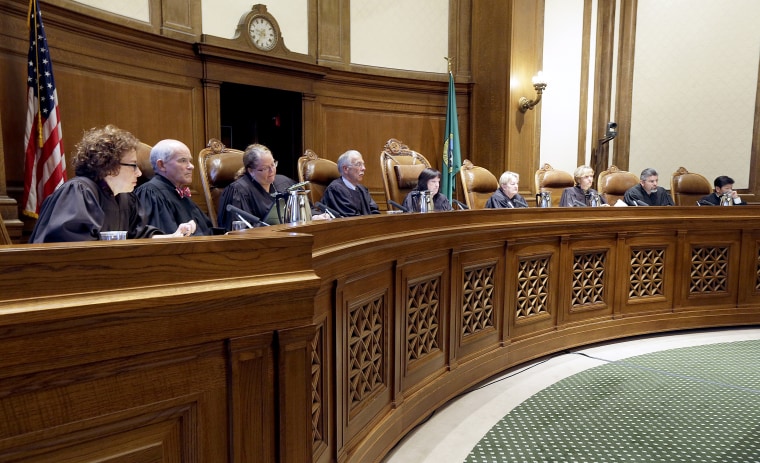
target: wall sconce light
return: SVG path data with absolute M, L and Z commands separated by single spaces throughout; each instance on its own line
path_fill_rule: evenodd
M 533 109 L 541 100 L 543 92 L 547 86 L 547 84 L 544 78 L 542 71 L 539 71 L 532 79 L 533 86 L 536 90 L 537 96 L 535 100 L 530 100 L 525 97 L 520 97 L 519 102 L 519 108 L 520 112 L 524 113 L 528 110 Z

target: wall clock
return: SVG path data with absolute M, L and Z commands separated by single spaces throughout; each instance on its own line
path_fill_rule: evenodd
M 265 16 L 261 15 L 256 15 L 251 18 L 248 23 L 248 28 L 249 36 L 253 45 L 258 49 L 264 51 L 270 51 L 277 45 L 279 37 L 279 33 L 273 22 Z

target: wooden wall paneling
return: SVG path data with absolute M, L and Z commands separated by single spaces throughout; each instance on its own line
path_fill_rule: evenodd
M 426 157 L 434 168 L 441 170 L 442 158 L 441 154 L 446 108 L 446 88 L 443 82 L 424 82 L 394 85 L 383 79 L 378 79 L 376 85 L 368 87 L 367 79 L 357 80 L 353 78 L 341 79 L 328 78 L 318 86 L 317 108 L 319 115 L 315 119 L 323 124 L 315 128 L 325 145 L 319 156 L 334 160 L 347 149 L 357 149 L 363 154 L 367 167 L 363 183 L 368 187 L 379 205 L 385 203 L 382 176 L 378 157 L 388 139 L 395 138 Z M 470 118 L 465 106 L 459 110 L 460 133 L 463 146 L 467 147 L 468 135 L 463 129 Z M 458 101 L 467 100 L 465 95 Z
M 278 434 L 280 461 L 292 463 L 311 463 L 314 449 L 313 442 L 312 408 L 313 404 L 312 369 L 314 367 L 312 347 L 316 327 L 311 325 L 277 331 L 278 351 L 278 397 L 280 414 Z
M 52 461 L 60 454 L 82 461 L 90 453 L 106 459 L 121 453 L 150 460 L 161 451 L 167 460 L 196 461 L 223 461 L 242 455 L 232 443 L 235 435 L 246 436 L 259 406 L 274 392 L 273 419 L 266 427 L 276 438 L 275 460 L 316 461 L 320 463 L 379 461 L 407 432 L 456 395 L 505 370 L 546 355 L 604 340 L 663 331 L 760 324 L 760 215 L 756 206 L 724 208 L 596 208 L 590 216 L 568 208 L 383 215 L 273 227 L 225 236 L 109 243 L 73 243 L 0 247 L 0 400 L 0 460 L 20 455 L 30 461 Z M 428 281 L 449 265 L 449 320 L 462 311 L 456 289 L 463 270 L 503 260 L 504 339 L 496 340 L 488 330 L 481 340 L 463 344 L 451 369 L 430 368 L 431 374 L 401 381 L 405 369 L 399 360 L 410 349 L 399 322 L 409 284 Z M 604 250 L 615 254 L 612 281 L 616 291 L 614 316 L 595 316 L 559 300 L 571 285 L 556 285 L 569 274 L 574 257 Z M 698 284 L 721 283 L 726 273 L 728 292 L 678 299 L 683 286 L 696 273 Z M 683 250 L 729 246 L 727 253 L 695 260 L 702 272 L 696 271 Z M 247 395 L 248 405 L 231 405 L 236 390 Z M 524 311 L 526 322 L 515 321 L 517 309 Z M 248 413 L 246 425 L 235 414 Z M 573 279 L 595 278 L 594 272 Z
M 523 114 L 518 108 L 519 97 L 525 96 L 530 99 L 536 98 L 536 92 L 532 85 L 532 77 L 543 68 L 543 36 L 544 0 L 514 0 L 514 7 L 509 44 L 511 48 L 509 81 L 519 83 L 511 85 L 506 111 L 507 123 L 507 158 L 506 169 L 520 174 L 522 178 L 528 179 L 532 177 L 540 166 L 540 136 L 541 104 Z M 525 197 L 534 198 L 536 192 L 531 188 L 530 182 L 525 182 L 521 189 L 530 193 Z M 551 98 L 551 87 L 548 87 L 547 97 Z
M 200 149 L 202 150 L 208 142 L 212 139 L 222 140 L 221 121 L 221 98 L 220 91 L 221 81 L 208 79 L 204 77 L 203 82 L 204 109 L 205 125 L 204 137 L 205 143 Z M 205 73 L 205 65 L 204 67 L 204 75 Z
M 741 271 L 739 277 L 739 294 L 738 307 L 747 307 L 760 303 L 760 232 L 753 230 L 751 231 L 743 231 L 741 239 L 741 269 L 748 269 L 748 271 Z
M 516 96 L 514 109 L 510 104 L 511 100 L 509 82 L 516 70 L 510 66 L 511 54 L 513 0 L 481 0 L 472 3 L 472 24 L 478 25 L 472 28 L 471 61 L 472 81 L 478 84 L 473 86 L 470 104 L 472 115 L 468 125 L 471 136 L 469 146 L 469 158 L 476 165 L 486 168 L 498 176 L 507 169 L 509 152 L 507 147 L 509 135 L 507 128 L 508 112 L 516 111 Z M 460 131 L 464 126 L 460 118 Z
M 472 20 L 472 0 L 449 0 L 449 57 L 453 59 L 452 71 L 456 79 L 461 80 L 470 81 L 472 76 L 471 69 L 471 54 L 472 32 L 473 27 Z
M 561 305 L 559 325 L 584 323 L 594 319 L 607 319 L 612 316 L 616 298 L 614 277 L 618 258 L 616 251 L 616 240 L 614 235 L 606 235 L 596 234 L 596 236 L 574 236 L 569 240 L 567 262 L 563 261 L 564 267 L 560 273 L 565 286 L 560 294 L 564 301 Z
M 401 395 L 411 394 L 432 377 L 443 374 L 448 366 L 449 349 L 450 341 L 449 336 L 451 279 L 449 270 L 450 260 L 448 251 L 431 251 L 423 255 L 411 256 L 396 268 L 400 275 L 400 287 L 396 294 L 402 299 L 397 301 L 395 315 L 395 324 L 397 336 L 397 363 L 399 367 Z
M 726 232 L 717 237 L 712 233 L 701 231 L 687 233 L 681 241 L 683 253 L 680 260 L 684 270 L 676 274 L 687 276 L 682 278 L 679 285 L 681 301 L 690 310 L 703 306 L 716 308 L 728 306 L 737 306 L 739 298 L 739 271 L 741 243 L 741 234 L 737 231 Z M 675 304 L 676 311 L 681 304 Z
M 629 170 L 631 122 L 633 83 L 633 76 L 635 60 L 635 46 L 637 11 L 638 0 L 621 0 L 620 5 L 619 39 L 618 54 L 615 110 L 615 116 L 618 127 L 618 134 L 614 142 L 614 151 L 611 160 L 611 164 L 616 166 L 623 170 Z
M 200 36 L 202 31 L 202 9 L 201 0 L 161 0 L 161 35 L 195 43 Z
M 335 339 L 331 327 L 332 311 L 328 314 L 322 314 L 315 317 L 315 328 L 312 342 L 311 359 L 311 422 L 313 433 L 311 441 L 313 447 L 312 454 L 314 463 L 328 463 L 335 449 L 333 436 L 334 422 L 334 416 L 331 411 L 336 402 L 334 392 L 333 375 L 329 374 L 334 369 L 334 350 L 331 340 Z M 319 294 L 315 299 L 315 303 L 320 298 Z
M 223 461 L 227 458 L 226 431 L 227 416 L 225 411 L 226 393 L 223 350 L 219 342 L 195 346 L 68 367 L 64 370 L 52 370 L 5 379 L 0 390 L 0 408 L 2 416 L 0 427 L 0 456 L 1 460 L 55 462 L 69 458 L 73 461 L 153 461 L 160 455 L 160 461 Z
M 543 241 L 533 240 L 523 243 L 518 240 L 511 243 L 507 259 L 506 301 L 506 310 L 508 314 L 508 331 L 511 342 L 515 342 L 526 336 L 535 335 L 553 329 L 558 318 L 559 296 L 558 292 L 561 272 L 560 259 L 560 241 L 555 239 Z
M 335 390 L 336 404 L 336 449 L 338 461 L 344 460 L 390 409 L 393 398 L 394 375 L 398 373 L 398 367 L 394 361 L 394 353 L 400 340 L 394 338 L 393 315 L 397 309 L 394 305 L 393 286 L 393 269 L 387 264 L 379 264 L 337 282 L 335 342 L 336 348 Z
M 323 0 L 318 2 L 318 33 L 316 38 L 317 46 L 316 54 L 317 63 L 336 69 L 346 70 L 350 65 L 350 0 Z
M 599 139 L 604 137 L 608 122 L 614 119 L 611 114 L 612 104 L 612 86 L 615 27 L 615 16 L 616 2 L 597 2 L 597 11 L 596 52 L 594 70 L 594 86 L 591 130 L 591 142 L 592 151 L 597 153 L 597 165 L 593 167 L 595 172 L 600 172 L 609 166 L 609 143 L 599 146 Z
M 469 357 L 489 347 L 497 348 L 506 337 L 505 330 L 504 294 L 506 242 L 500 242 L 481 247 L 468 246 L 454 251 L 454 263 L 452 267 L 451 339 L 452 358 L 450 363 L 454 369 L 459 362 L 465 362 Z
M 275 408 L 277 397 L 274 385 L 275 381 L 274 351 L 273 347 L 274 335 L 271 331 L 257 335 L 229 339 L 227 343 L 230 381 L 229 388 L 229 412 L 232 425 L 231 454 L 233 462 L 276 461 L 277 450 L 276 443 L 278 432 L 271 424 L 276 423 Z
M 621 313 L 626 314 L 642 314 L 654 311 L 671 311 L 674 298 L 674 275 L 676 268 L 681 266 L 677 259 L 676 233 L 652 230 L 651 235 L 633 236 L 626 238 L 624 248 L 619 258 L 628 265 L 624 272 L 620 272 L 615 285 L 628 290 L 622 302 Z

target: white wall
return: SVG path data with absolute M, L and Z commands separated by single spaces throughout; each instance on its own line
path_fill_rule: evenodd
M 356 64 L 399 69 L 443 73 L 447 73 L 447 64 L 444 57 L 448 56 L 448 0 L 351 0 L 351 62 Z
M 145 22 L 150 22 L 150 17 L 149 0 L 72 0 L 75 2 L 130 18 Z
M 718 175 L 729 175 L 735 179 L 737 188 L 747 188 L 760 54 L 760 2 L 752 0 L 639 0 L 636 28 L 629 169 L 637 173 L 649 166 L 658 170 L 663 185 L 669 187 L 670 175 L 682 166 L 712 179 Z M 582 0 L 546 0 L 544 50 L 544 71 L 549 82 L 542 104 L 541 143 L 541 162 L 548 162 L 558 169 L 572 171 L 576 165 L 578 119 L 585 116 L 589 128 L 591 114 L 579 115 Z M 589 70 L 588 109 L 593 109 L 593 62 Z M 603 135 L 588 133 L 585 158 L 588 163 L 591 143 Z M 592 44 L 590 55 L 593 61 L 596 24 L 591 22 Z M 596 0 L 592 4 L 592 21 L 596 18 Z
M 545 26 L 543 72 L 548 84 L 541 102 L 541 143 L 540 163 L 550 163 L 555 169 L 573 172 L 577 166 L 578 127 L 580 100 L 580 93 L 583 11 L 584 0 L 545 0 Z M 524 95 L 533 99 L 536 95 Z
M 657 169 L 661 177 L 669 175 L 681 166 L 704 175 L 711 180 L 718 175 L 729 175 L 736 181 L 735 188 L 746 188 L 748 184 L 750 154 L 758 77 L 758 60 L 760 56 L 760 3 L 756 0 L 639 0 L 638 9 L 631 137 L 630 168 L 635 171 L 650 166 Z

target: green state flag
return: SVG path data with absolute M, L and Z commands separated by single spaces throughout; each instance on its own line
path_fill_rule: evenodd
M 459 171 L 461 167 L 461 156 L 456 99 L 456 95 L 453 74 L 449 71 L 449 81 L 447 111 L 446 119 L 445 136 L 443 151 L 443 163 L 441 185 L 440 192 L 451 200 L 453 196 L 454 187 L 456 182 L 456 175 Z

